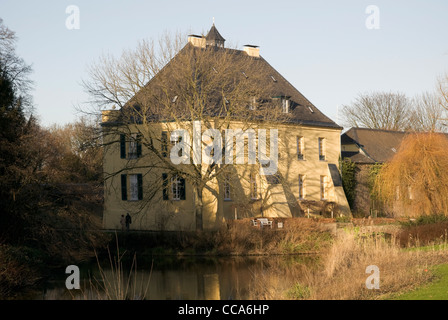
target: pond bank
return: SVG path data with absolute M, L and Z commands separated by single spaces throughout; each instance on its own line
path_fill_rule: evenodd
M 126 250 L 142 255 L 211 255 L 222 256 L 235 255 L 239 256 L 254 255 L 273 255 L 318 253 L 330 246 L 335 234 L 327 225 L 317 222 L 312 219 L 289 219 L 282 229 L 272 228 L 258 228 L 251 226 L 249 221 L 244 219 L 230 222 L 218 230 L 212 231 L 191 232 L 161 231 L 119 231 L 111 230 L 103 232 L 108 233 L 110 239 L 108 247 L 111 251 L 118 247 L 122 252 Z

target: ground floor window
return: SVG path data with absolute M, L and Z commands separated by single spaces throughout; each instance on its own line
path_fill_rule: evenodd
M 326 200 L 328 197 L 327 192 L 328 194 L 327 177 L 328 176 L 320 176 L 320 186 L 321 200 Z
M 143 199 L 143 178 L 142 174 L 121 174 L 121 188 L 122 200 L 137 201 Z
M 185 194 L 186 187 L 185 186 L 185 179 L 178 175 L 173 175 L 170 177 L 165 173 L 162 174 L 163 188 L 163 200 L 172 200 L 177 201 L 186 199 Z

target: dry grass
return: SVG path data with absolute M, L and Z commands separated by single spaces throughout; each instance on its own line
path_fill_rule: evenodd
M 371 235 L 364 237 L 359 237 L 355 232 L 346 232 L 341 235 L 324 257 L 322 269 L 311 273 L 306 283 L 311 289 L 310 299 L 337 299 L 341 300 L 354 299 L 376 299 L 385 294 L 405 289 L 428 280 L 429 274 L 423 271 L 437 259 L 437 254 L 433 256 L 419 252 L 404 252 L 393 240 L 389 242 L 379 235 Z M 380 271 L 380 289 L 367 289 L 366 280 L 370 274 L 366 274 L 366 268 L 371 265 L 376 265 Z
M 145 300 L 147 295 L 151 276 L 151 271 L 148 279 L 138 273 L 136 254 L 134 254 L 131 265 L 128 272 L 124 272 L 128 269 L 123 266 L 123 259 L 126 253 L 126 252 L 121 253 L 118 244 L 118 237 L 116 235 L 116 252 L 114 256 L 108 248 L 108 253 L 109 263 L 106 271 L 98 259 L 98 255 L 96 255 L 97 263 L 99 271 L 99 277 L 94 277 L 89 280 L 89 285 L 82 295 L 82 299 L 95 300 Z
M 424 224 L 416 225 L 410 225 L 403 228 L 397 235 L 397 239 L 401 247 L 426 246 L 429 245 L 435 245 L 444 244 L 448 243 L 448 220 L 437 223 Z
M 432 275 L 427 271 L 429 266 L 448 261 L 447 252 L 434 250 L 426 251 L 407 251 L 402 249 L 395 239 L 387 240 L 381 235 L 376 234 L 364 235 L 352 230 L 340 234 L 329 249 L 322 256 L 319 264 L 304 268 L 298 267 L 288 271 L 296 274 L 289 276 L 295 281 L 287 283 L 283 279 L 280 269 L 273 269 L 263 275 L 265 280 L 264 287 L 255 288 L 252 292 L 255 299 L 291 299 L 340 300 L 381 299 L 399 291 L 411 289 L 431 279 Z M 370 274 L 366 274 L 366 268 L 371 265 L 376 265 L 380 271 L 380 289 L 367 289 L 366 281 Z
M 183 248 L 194 248 L 196 253 L 202 252 L 221 255 L 258 255 L 281 254 L 291 254 L 317 252 L 323 248 L 330 245 L 332 238 L 331 233 L 320 223 L 311 219 L 302 218 L 304 219 L 274 219 L 273 228 L 265 227 L 261 229 L 257 227 L 252 226 L 249 219 L 244 219 L 232 221 L 216 232 L 206 232 L 198 234 L 192 238 L 184 239 Z M 280 229 L 277 228 L 277 223 L 282 220 L 284 227 Z

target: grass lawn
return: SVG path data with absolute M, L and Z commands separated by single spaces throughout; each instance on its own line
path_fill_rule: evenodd
M 394 300 L 448 300 L 448 264 L 442 264 L 434 267 L 433 271 L 437 278 L 437 279 L 429 284 L 412 291 L 405 293 L 395 297 Z

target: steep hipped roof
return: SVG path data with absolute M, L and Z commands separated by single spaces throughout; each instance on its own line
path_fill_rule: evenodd
M 232 57 L 231 60 L 238 72 L 240 79 L 237 81 L 251 81 L 249 74 L 257 74 L 257 81 L 256 85 L 266 89 L 270 98 L 286 98 L 290 100 L 288 120 L 283 122 L 295 123 L 305 125 L 325 127 L 342 129 L 339 125 L 325 115 L 308 100 L 261 56 L 254 57 L 250 56 L 243 50 L 230 49 L 218 46 L 212 48 L 206 47 L 199 47 L 188 42 L 181 51 L 152 79 L 148 83 L 143 90 L 153 90 L 157 87 L 158 79 L 162 78 L 175 79 L 176 68 L 182 59 L 176 59 L 182 55 L 187 55 L 194 56 L 190 50 L 200 50 L 209 54 L 229 53 Z M 225 41 L 213 24 L 206 38 L 212 40 Z M 248 70 L 240 70 L 241 66 L 247 58 L 254 59 L 258 62 L 256 70 L 249 70 L 250 66 L 246 66 Z M 217 100 L 210 104 L 209 108 L 213 108 L 213 104 L 218 105 L 219 101 Z M 215 112 L 212 109 L 211 113 Z
M 398 150 L 403 139 L 409 132 L 374 129 L 364 128 L 352 128 L 341 136 L 341 145 L 357 144 L 361 151 L 362 152 L 342 152 L 342 158 L 350 158 L 353 162 L 362 163 L 383 163 L 391 159 Z

